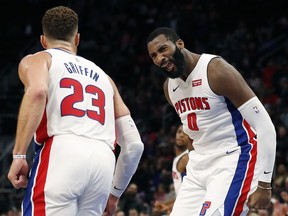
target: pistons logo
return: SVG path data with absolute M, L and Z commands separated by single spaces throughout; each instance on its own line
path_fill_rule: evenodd
M 202 204 L 202 208 L 200 212 L 199 216 L 205 216 L 206 212 L 210 207 L 211 206 L 211 202 L 210 201 L 206 201 Z
M 202 85 L 202 79 L 196 79 L 198 80 L 193 80 L 192 83 L 192 87 L 194 87 Z

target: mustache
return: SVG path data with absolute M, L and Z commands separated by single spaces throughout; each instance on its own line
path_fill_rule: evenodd
M 178 78 L 184 73 L 185 69 L 185 60 L 183 55 L 181 51 L 176 46 L 176 49 L 173 55 L 173 62 L 175 65 L 177 70 L 169 72 L 165 70 L 167 69 L 160 67 L 162 66 L 153 65 L 152 70 L 153 74 L 154 72 L 163 75 L 167 76 L 163 78 L 165 78 L 168 77 L 173 79 Z

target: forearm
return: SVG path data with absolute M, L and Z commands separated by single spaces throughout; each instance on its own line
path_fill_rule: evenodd
M 117 197 L 120 197 L 124 191 L 127 187 L 131 179 L 137 168 L 142 153 L 140 145 L 140 143 L 137 143 L 133 144 L 128 144 L 131 146 L 127 149 L 123 149 L 123 147 L 121 147 L 121 152 L 120 153 L 116 164 L 114 177 L 113 182 L 112 194 Z
M 111 193 L 116 197 L 120 197 L 128 185 L 130 181 L 138 166 L 141 157 L 143 152 L 144 146 L 141 140 L 140 135 L 132 118 L 128 115 L 120 118 L 116 120 L 117 142 L 121 148 L 119 156 L 116 163 L 115 172 L 113 180 L 113 184 Z
M 26 154 L 27 149 L 40 122 L 42 118 L 45 107 L 46 102 L 46 98 L 45 94 L 25 93 L 23 97 L 18 116 L 16 135 L 15 144 L 13 151 L 13 154 Z
M 276 149 L 276 132 L 273 124 L 267 112 L 264 107 L 256 97 L 251 99 L 239 108 L 239 110 L 243 116 L 256 132 L 257 136 L 257 148 L 259 165 L 261 170 L 259 181 L 269 183 L 271 182 L 273 169 L 274 168 Z
M 258 144 L 259 143 L 264 144 L 266 145 L 260 145 L 258 149 L 258 157 L 261 162 L 258 164 L 262 167 L 261 171 L 259 181 L 270 183 L 272 179 L 273 172 L 275 160 L 276 150 L 276 134 L 277 133 L 272 130 L 272 124 L 271 126 L 265 125 L 266 130 L 260 131 L 263 133 L 257 133 Z

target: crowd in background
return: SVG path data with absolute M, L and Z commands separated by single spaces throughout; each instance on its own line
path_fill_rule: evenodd
M 3 7 L 1 15 L 0 82 L 1 87 L 0 100 L 0 150 L 0 213 L 17 211 L 23 194 L 22 190 L 15 191 L 5 178 L 8 169 L 2 149 L 6 149 L 9 142 L 3 143 L 4 138 L 13 140 L 15 133 L 17 113 L 23 88 L 18 78 L 17 65 L 21 57 L 41 49 L 39 39 L 41 32 L 41 17 L 47 8 L 60 4 L 72 7 L 79 15 L 81 40 L 78 50 L 78 54 L 90 59 L 105 70 L 115 81 L 140 131 L 145 147 L 144 153 L 139 166 L 129 186 L 120 201 L 118 216 L 152 215 L 154 201 L 167 199 L 173 192 L 171 173 L 172 162 L 174 155 L 173 149 L 175 130 L 179 120 L 174 111 L 167 103 L 164 97 L 162 86 L 165 77 L 154 68 L 146 50 L 146 38 L 149 32 L 160 26 L 166 26 L 174 28 L 184 41 L 187 48 L 197 53 L 210 53 L 219 55 L 231 62 L 241 73 L 263 103 L 267 109 L 275 125 L 277 133 L 277 150 L 271 208 L 257 214 L 279 216 L 286 215 L 288 199 L 288 79 L 288 2 L 284 0 L 267 1 L 263 0 L 235 0 L 231 1 L 225 0 L 214 1 L 210 0 L 189 0 L 175 1 L 147 0 L 143 1 L 123 0 L 83 0 L 79 1 L 25 0 L 11 0 Z M 3 16 L 4 10 L 9 11 L 8 15 Z

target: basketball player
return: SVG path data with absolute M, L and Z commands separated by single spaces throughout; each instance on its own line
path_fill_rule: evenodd
M 186 175 L 186 166 L 188 162 L 188 153 L 193 149 L 192 142 L 192 141 L 188 135 L 184 133 L 183 129 L 183 125 L 179 125 L 176 131 L 175 140 L 174 150 L 175 152 L 175 156 L 173 160 L 172 169 L 172 175 L 175 193 L 177 195 L 184 176 Z
M 8 178 L 16 189 L 26 187 L 26 191 L 22 206 L 23 216 L 41 215 L 52 216 L 99 216 L 105 211 L 105 215 L 111 215 L 115 212 L 119 198 L 127 186 L 138 165 L 143 149 L 143 144 L 136 126 L 113 81 L 104 71 L 92 62 L 76 54 L 80 36 L 78 32 L 78 15 L 68 7 L 60 6 L 47 10 L 42 19 L 43 35 L 39 38 L 44 50 L 23 58 L 19 64 L 19 76 L 25 87 L 25 91 L 20 108 L 18 119 L 15 144 L 13 151 L 13 160 L 8 174 Z M 28 178 L 29 168 L 26 159 L 26 150 L 34 135 L 36 146 L 36 154 L 30 174 Z M 115 136 L 117 143 L 122 147 L 115 169 L 115 156 L 113 152 L 115 145 Z
M 172 176 L 174 189 L 175 193 L 175 197 L 172 198 L 163 202 L 157 201 L 155 202 L 154 207 L 155 211 L 160 212 L 166 211 L 167 214 L 170 214 L 171 211 L 176 197 L 178 193 L 180 187 L 183 180 L 183 178 L 186 174 L 186 166 L 189 160 L 188 155 L 189 151 L 193 150 L 192 141 L 189 137 L 188 135 L 183 132 L 183 126 L 182 124 L 177 127 L 177 128 L 175 136 L 175 141 L 174 148 L 175 156 L 173 160 L 172 167 Z
M 189 152 L 189 161 L 187 165 L 187 174 L 183 181 L 172 210 L 171 216 L 186 215 L 216 216 L 221 215 L 247 215 L 249 208 L 258 209 L 264 209 L 268 207 L 271 197 L 271 181 L 275 159 L 276 143 L 276 135 L 274 126 L 265 108 L 237 70 L 219 56 L 208 54 L 200 54 L 193 53 L 186 49 L 183 41 L 171 28 L 161 27 L 150 33 L 147 39 L 147 49 L 154 64 L 168 76 L 164 84 L 164 93 L 169 103 L 174 107 L 182 122 L 184 132 L 193 138 L 194 151 Z

